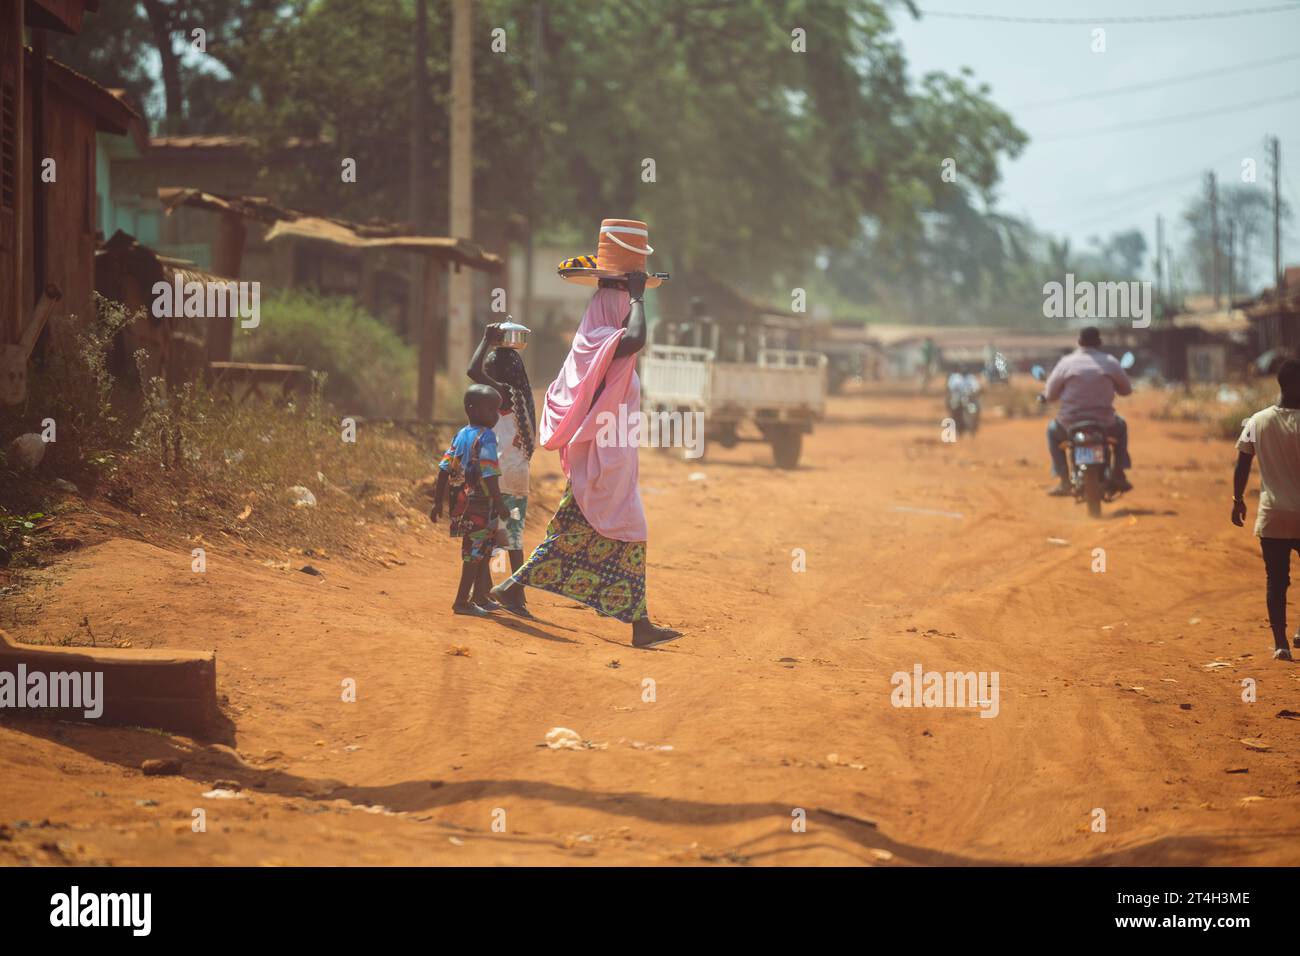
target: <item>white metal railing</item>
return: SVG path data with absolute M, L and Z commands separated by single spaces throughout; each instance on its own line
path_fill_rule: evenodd
M 824 354 L 817 352 L 787 349 L 765 348 L 758 351 L 758 365 L 765 367 L 782 367 L 819 368 L 825 366 L 827 361 Z
M 715 360 L 715 352 L 711 349 L 699 347 L 662 345 L 651 345 L 647 350 L 647 358 L 680 361 L 707 362 Z
M 714 352 L 709 349 L 694 347 L 653 345 L 649 348 L 642 363 L 641 374 L 643 394 L 654 403 L 670 406 L 705 407 L 709 401 Z

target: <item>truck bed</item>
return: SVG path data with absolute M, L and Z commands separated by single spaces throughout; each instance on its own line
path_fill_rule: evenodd
M 652 406 L 701 410 L 713 415 L 772 418 L 818 418 L 824 413 L 826 390 L 826 359 L 817 353 L 778 349 L 762 349 L 756 363 L 717 362 L 710 349 L 669 346 L 649 346 L 642 362 L 641 378 L 645 403 Z

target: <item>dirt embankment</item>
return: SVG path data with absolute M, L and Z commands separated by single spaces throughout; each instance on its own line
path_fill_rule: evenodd
M 633 651 L 625 628 L 551 595 L 534 595 L 537 623 L 472 621 L 448 614 L 457 573 L 455 543 L 424 526 L 401 537 L 388 567 L 325 558 L 316 577 L 234 551 L 210 553 L 206 574 L 192 574 L 189 551 L 118 538 L 69 554 L 26 592 L 40 607 L 17 615 L 19 638 L 56 641 L 88 619 L 140 646 L 215 648 L 236 748 L 211 747 L 157 733 L 16 720 L 0 722 L 0 862 L 106 862 L 121 864 L 863 863 L 867 864 L 1086 863 L 1294 864 L 1300 861 L 1300 724 L 1281 713 L 1300 711 L 1300 668 L 1270 661 L 1257 540 L 1229 524 L 1231 444 L 1206 439 L 1197 426 L 1150 420 L 1151 396 L 1129 401 L 1137 491 L 1090 523 L 1076 505 L 1047 498 L 1043 420 L 989 421 L 975 441 L 941 444 L 938 399 L 881 395 L 838 398 L 794 473 L 773 471 L 765 446 L 712 447 L 702 463 L 644 450 L 641 487 L 650 521 L 650 610 L 688 635 L 660 652 Z M 978 709 L 893 707 L 891 674 L 924 670 L 998 673 L 997 717 L 981 719 Z M 558 496 L 557 461 L 540 451 L 527 544 L 537 542 Z M 573 728 L 591 746 L 563 751 L 541 746 L 554 726 Z M 144 777 L 142 760 L 181 756 L 181 776 Z M 206 832 L 194 832 L 195 809 L 205 811 Z

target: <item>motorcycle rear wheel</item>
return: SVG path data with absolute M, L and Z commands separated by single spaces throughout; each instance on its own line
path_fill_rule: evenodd
M 1093 467 L 1089 467 L 1084 470 L 1083 490 L 1089 517 L 1098 519 L 1101 515 L 1102 490 L 1100 469 Z

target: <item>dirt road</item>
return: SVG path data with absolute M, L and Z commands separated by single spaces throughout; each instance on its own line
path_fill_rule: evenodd
M 1137 491 L 1090 523 L 1079 506 L 1045 497 L 1044 420 L 990 420 L 975 441 L 941 444 L 938 400 L 882 395 L 836 399 L 793 474 L 772 470 L 766 446 L 711 447 L 704 463 L 642 451 L 642 490 L 650 522 L 650 610 L 688 635 L 660 652 L 632 650 L 625 628 L 557 597 L 533 592 L 537 626 L 451 617 L 457 545 L 429 527 L 407 535 L 406 565 L 379 571 L 330 560 L 321 579 L 214 552 L 206 575 L 191 574 L 189 555 L 122 539 L 77 552 L 47 574 L 41 620 L 16 636 L 59 638 L 86 616 L 142 645 L 217 649 L 220 687 L 238 729 L 237 752 L 156 733 L 8 720 L 0 726 L 0 823 L 13 828 L 0 860 L 134 864 L 964 864 L 971 863 L 1300 864 L 1300 723 L 1277 714 L 1300 711 L 1300 667 L 1270 661 L 1257 540 L 1229 524 L 1231 444 L 1206 440 L 1199 427 L 1151 420 L 1152 397 L 1129 401 Z M 993 720 L 970 708 L 902 708 L 891 705 L 891 674 L 923 670 L 998 672 L 1000 698 Z M 537 541 L 560 490 L 556 457 L 538 452 L 528 545 Z M 594 746 L 570 751 L 540 746 L 552 727 L 569 727 Z M 142 759 L 181 754 L 182 777 L 143 777 Z M 203 798 L 218 779 L 243 785 L 237 798 Z M 206 810 L 206 833 L 192 832 L 194 809 Z M 346 678 L 356 680 L 357 702 L 341 701 Z M 1244 679 L 1255 680 L 1256 703 L 1243 702 Z

